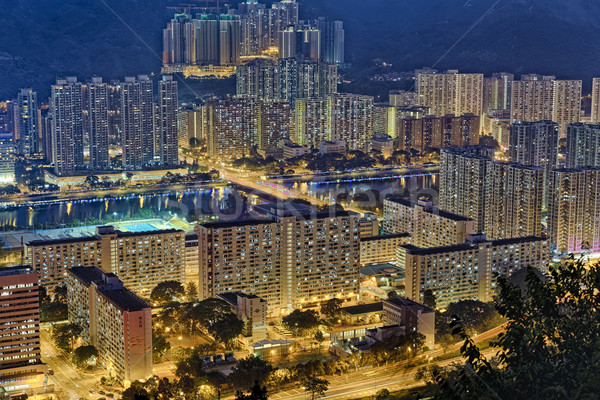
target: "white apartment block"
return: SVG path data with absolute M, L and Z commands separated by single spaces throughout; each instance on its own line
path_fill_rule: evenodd
M 468 235 L 475 234 L 475 220 L 448 212 L 433 206 L 431 202 L 425 201 L 412 202 L 401 198 L 389 198 L 384 201 L 384 232 L 388 234 L 396 234 L 406 232 L 410 235 L 410 243 L 419 247 L 438 247 L 464 243 Z
M 397 265 L 405 269 L 406 277 L 405 284 L 407 297 L 416 301 L 422 301 L 423 292 L 428 289 L 432 290 L 437 299 L 437 307 L 444 308 L 449 304 L 460 300 L 475 299 L 486 302 L 491 301 L 496 289 L 495 273 L 507 276 L 520 269 L 529 266 L 534 267 L 545 273 L 549 256 L 549 241 L 538 237 L 526 237 L 491 241 L 482 236 L 473 236 L 465 244 L 432 248 L 420 248 L 413 245 L 402 245 L 398 247 L 397 258 Z
M 113 272 L 122 280 L 127 288 L 141 295 L 148 295 L 157 284 L 170 279 L 185 283 L 185 233 L 181 230 L 162 230 L 143 232 L 123 232 L 116 230 L 111 225 L 96 228 L 96 235 L 87 237 L 31 241 L 25 245 L 25 254 L 27 261 L 40 275 L 40 284 L 52 291 L 56 286 L 65 284 L 68 269 L 76 266 L 99 267 L 105 272 Z
M 251 293 L 267 301 L 270 314 L 280 314 L 299 307 L 311 305 L 335 297 L 346 299 L 357 298 L 359 286 L 359 214 L 348 212 L 299 213 L 276 206 L 266 205 L 263 209 L 270 219 L 207 223 L 198 226 L 200 274 L 199 285 L 202 299 L 226 292 L 238 292 Z

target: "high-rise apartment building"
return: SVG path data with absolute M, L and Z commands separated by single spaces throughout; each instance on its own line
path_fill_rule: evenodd
M 429 201 L 422 201 L 414 202 L 400 198 L 389 198 L 384 200 L 383 217 L 383 229 L 386 234 L 408 233 L 410 237 L 410 243 L 416 246 L 424 248 L 446 246 L 465 243 L 468 236 L 475 233 L 475 220 L 447 212 L 436 207 Z
M 593 78 L 592 85 L 592 93 L 591 116 L 591 122 L 594 124 L 600 124 L 600 78 Z
M 531 122 L 547 120 L 557 122 L 560 126 L 560 138 L 566 137 L 567 124 L 579 122 L 581 111 L 581 103 L 582 81 L 576 80 L 556 80 L 554 76 L 540 76 L 531 74 L 522 76 L 520 81 L 514 81 L 512 86 L 511 105 L 511 122 Z
M 483 74 L 470 74 L 460 73 L 456 70 L 450 70 L 444 73 L 435 73 L 433 70 L 417 74 L 417 92 L 422 106 L 430 107 L 430 114 L 438 116 L 443 116 L 449 114 L 459 115 L 469 113 L 477 115 L 482 115 L 483 107 Z
M 491 74 L 493 76 L 484 78 L 483 107 L 484 114 L 494 110 L 510 110 L 511 106 L 511 100 L 512 84 L 514 80 L 514 74 L 513 74 L 503 72 Z
M 337 92 L 337 65 L 323 62 L 316 62 L 309 58 L 294 57 L 281 59 L 276 63 L 269 62 L 262 60 L 255 60 L 245 65 L 238 66 L 236 70 L 236 96 L 251 97 L 256 97 L 262 100 L 285 100 L 293 103 L 296 99 L 311 98 L 323 98 Z
M 0 183 L 11 183 L 15 181 L 15 149 L 13 137 L 13 134 L 9 132 L 0 131 Z
M 96 235 L 86 237 L 31 241 L 25 244 L 25 258 L 40 275 L 40 283 L 52 292 L 56 286 L 65 284 L 68 269 L 76 266 L 99 267 L 105 272 L 116 273 L 129 289 L 141 295 L 148 295 L 157 284 L 169 280 L 185 282 L 185 233 L 179 230 L 162 230 L 143 232 L 121 232 L 110 226 L 96 228 Z
M 574 124 L 569 124 L 567 131 L 566 167 L 570 168 L 593 166 L 600 166 L 600 125 L 594 125 L 578 123 Z
M 293 116 L 289 101 L 270 101 L 268 102 L 260 102 L 260 129 L 258 146 L 260 149 L 269 148 L 274 148 L 278 147 L 281 140 L 286 140 L 293 136 Z
M 88 129 L 90 149 L 90 169 L 98 171 L 106 170 L 110 168 L 109 157 L 109 116 L 108 99 L 109 101 L 108 85 L 102 82 L 102 78 L 94 77 L 87 85 L 87 111 Z
M 526 165 L 531 165 L 543 167 L 547 172 L 551 169 L 556 167 L 558 162 L 559 132 L 559 124 L 551 121 L 540 121 L 536 122 L 521 122 L 510 124 L 509 153 L 509 157 L 511 161 Z
M 332 140 L 333 128 L 332 109 L 333 105 L 330 97 L 326 98 L 302 99 L 296 99 L 294 109 L 294 140 L 296 144 L 317 148 L 321 141 L 328 141 Z
M 555 76 L 540 77 L 535 75 L 527 76 L 521 76 L 521 80 L 513 82 L 511 94 L 511 120 L 514 122 L 530 122 L 546 120 L 553 120 L 553 110 L 554 102 L 553 93 Z
M 496 293 L 496 273 L 506 277 L 525 267 L 534 267 L 546 273 L 549 256 L 549 244 L 546 239 L 537 237 L 528 237 L 500 240 L 488 240 L 483 236 L 473 236 L 466 243 L 450 246 L 431 248 L 420 248 L 413 245 L 402 245 L 398 247 L 397 258 L 397 265 L 405 270 L 406 297 L 416 301 L 422 301 L 425 290 L 431 289 L 436 297 L 436 306 L 443 309 L 451 303 L 463 300 L 491 301 Z
M 554 80 L 553 101 L 553 115 L 552 120 L 560 125 L 560 137 L 565 139 L 567 131 L 567 126 L 571 123 L 579 123 L 581 116 L 582 80 Z
M 38 114 L 39 110 L 38 104 L 37 93 L 31 89 L 22 89 L 18 92 L 16 107 L 18 113 L 17 116 L 16 127 L 19 134 L 14 136 L 18 138 L 16 152 L 25 156 L 30 157 L 41 150 L 40 145 L 40 123 Z
M 449 212 L 467 217 L 476 221 L 476 232 L 482 232 L 484 228 L 485 194 L 484 186 L 486 175 L 486 165 L 493 157 L 494 149 L 486 146 L 469 146 L 467 147 L 459 147 L 445 148 L 441 150 L 439 197 L 439 207 Z
M 82 104 L 82 84 L 74 77 L 69 77 L 65 79 L 58 79 L 56 84 L 51 86 L 50 107 L 52 118 L 52 160 L 55 172 L 59 175 L 68 175 L 73 173 L 78 169 L 84 168 L 84 138 Z
M 241 40 L 240 21 L 233 15 L 221 15 L 219 21 L 220 65 L 237 65 L 240 63 L 241 45 Z
M 592 252 L 600 251 L 600 198 L 600 167 L 580 167 L 576 168 L 553 169 L 550 176 L 550 192 L 548 208 L 548 233 L 554 250 L 561 254 Z
M 371 137 L 373 130 L 373 97 L 369 96 L 344 93 L 339 93 L 332 96 L 333 134 L 333 140 L 345 140 L 348 150 L 361 150 Z
M 0 319 L 0 389 L 10 395 L 19 395 L 24 394 L 31 395 L 44 393 L 47 367 L 41 360 L 40 331 L 40 313 L 38 275 L 35 270 L 27 266 L 17 266 L 0 269 Z
M 208 138 L 207 143 L 209 155 L 213 158 L 238 158 L 250 154 L 252 147 L 259 144 L 259 136 L 260 124 L 259 113 L 260 113 L 258 101 L 252 98 L 235 98 L 231 99 L 209 101 L 206 106 L 208 110 Z
M 114 273 L 105 273 L 97 267 L 75 267 L 68 270 L 67 298 L 69 322 L 78 324 L 83 328 L 82 337 L 84 343 L 95 346 L 98 351 L 100 364 L 120 381 L 125 388 L 135 381 L 148 379 L 153 375 L 152 362 L 152 331 L 151 308 L 148 304 L 126 288 Z
M 121 128 L 121 141 L 123 153 L 123 168 L 127 170 L 139 170 L 150 167 L 154 164 L 154 128 L 153 84 L 148 76 L 140 75 L 137 79 L 133 77 L 126 77 L 124 82 L 120 82 L 120 106 Z
M 200 274 L 199 286 L 202 299 L 221 293 L 236 291 L 254 294 L 266 300 L 271 314 L 277 315 L 299 307 L 313 305 L 334 297 L 345 299 L 356 298 L 359 288 L 359 215 L 355 213 L 335 211 L 318 213 L 313 210 L 287 209 L 284 204 L 260 206 L 270 217 L 264 220 L 233 221 L 202 224 L 198 226 Z
M 158 85 L 158 117 L 155 132 L 156 137 L 155 142 L 155 155 L 154 160 L 156 165 L 163 167 L 173 167 L 179 165 L 178 128 L 178 85 L 172 76 L 164 76 Z
M 316 28 L 320 31 L 321 47 L 321 53 L 324 61 L 330 63 L 343 64 L 345 61 L 345 33 L 343 23 L 342 21 L 331 21 L 324 18 L 318 18 L 316 22 Z
M 479 144 L 480 121 L 480 117 L 473 114 L 465 114 L 460 116 L 448 115 L 440 117 L 432 116 L 425 116 L 421 118 L 405 118 L 398 122 L 398 131 L 396 141 L 400 150 L 407 150 L 414 149 L 424 153 L 434 148 L 438 149 L 450 146 L 467 146 Z
M 521 164 L 502 162 L 488 162 L 486 167 L 485 192 L 484 231 L 487 237 L 494 239 L 505 239 L 541 235 L 542 217 L 542 206 L 544 190 L 544 171 L 543 167 L 525 166 Z

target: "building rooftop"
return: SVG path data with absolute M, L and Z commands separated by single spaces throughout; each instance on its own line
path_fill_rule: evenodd
M 92 282 L 98 281 L 103 279 L 103 271 L 96 267 L 89 267 L 80 266 L 74 267 L 69 269 L 69 273 L 73 274 L 76 277 L 81 281 L 87 286 L 90 286 Z
M 424 204 L 416 203 L 406 199 L 398 197 L 392 197 L 384 200 L 404 205 L 408 207 L 414 207 L 418 206 L 423 208 L 424 211 L 432 214 L 436 214 L 446 219 L 457 221 L 472 221 L 472 219 L 467 217 L 456 214 L 440 209 L 436 206 L 428 206 Z
M 399 306 L 413 307 L 417 307 L 421 309 L 423 313 L 424 312 L 433 312 L 435 311 L 431 308 L 425 305 L 406 298 L 397 297 L 393 297 L 385 300 L 383 301 L 389 303 Z
M 422 248 L 415 246 L 411 244 L 400 245 L 399 247 L 406 249 L 410 254 L 419 255 L 430 255 L 442 253 L 461 251 L 464 251 L 476 248 L 476 246 L 472 244 L 465 243 L 463 244 L 459 244 L 447 246 L 428 248 Z
M 10 267 L 0 268 L 0 277 L 7 276 L 17 275 L 30 274 L 36 273 L 36 271 L 30 266 L 12 266 L 14 267 Z
M 368 313 L 377 312 L 383 311 L 383 302 L 379 302 L 375 303 L 371 303 L 359 305 L 343 307 L 340 308 L 341 311 L 351 315 L 359 315 Z
M 276 222 L 270 219 L 250 219 L 246 220 L 222 221 L 211 222 L 198 225 L 205 228 L 210 229 L 216 229 L 234 227 L 248 226 L 266 224 L 271 224 Z
M 242 297 L 250 299 L 260 299 L 259 297 L 253 294 L 246 293 L 240 292 L 228 292 L 224 293 L 221 293 L 217 294 L 217 298 L 218 297 L 232 305 L 237 305 L 237 301 L 238 297 Z M 266 303 L 266 300 L 261 299 L 261 301 L 265 301 Z
M 388 263 L 384 263 L 382 264 L 376 264 L 365 266 L 360 268 L 360 274 L 365 276 L 386 275 L 397 275 L 404 276 L 404 269 L 394 264 Z
M 99 241 L 102 239 L 96 235 L 90 235 L 92 236 L 72 237 L 68 237 L 55 239 L 41 240 L 33 240 L 26 243 L 26 245 L 31 246 L 50 246 L 60 244 L 82 243 L 85 242 Z
M 360 240 L 362 242 L 373 241 L 390 239 L 397 238 L 401 238 L 410 237 L 410 233 L 400 233 L 396 234 L 378 235 L 377 236 L 361 237 Z
M 151 307 L 143 300 L 127 289 L 108 290 L 100 289 L 97 291 L 100 293 L 117 307 L 124 311 L 138 311 L 149 308 Z

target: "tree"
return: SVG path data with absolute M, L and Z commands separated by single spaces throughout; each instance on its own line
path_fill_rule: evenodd
M 423 293 L 423 304 L 433 309 L 435 309 L 437 300 L 435 295 L 431 289 L 426 289 Z
M 284 326 L 302 336 L 303 336 L 318 327 L 320 323 L 317 313 L 313 310 L 309 310 L 303 311 L 297 309 L 288 315 L 282 318 L 282 322 Z
M 183 286 L 180 282 L 174 281 L 166 281 L 158 284 L 152 291 L 150 297 L 153 302 L 157 303 L 162 305 L 170 302 L 177 297 L 181 297 L 185 295 L 185 290 Z
M 230 380 L 237 389 L 247 389 L 251 387 L 251 385 L 263 385 L 273 370 L 273 366 L 269 362 L 262 359 L 252 355 L 240 360 L 232 369 L 232 373 L 228 376 Z
M 600 388 L 600 382 L 597 377 L 600 360 L 600 314 L 597 309 L 600 299 L 600 262 L 587 264 L 572 257 L 558 265 L 551 265 L 548 279 L 543 279 L 536 275 L 534 270 L 529 267 L 525 290 L 509 283 L 505 277 L 498 277 L 498 298 L 497 309 L 508 321 L 506 330 L 492 346 L 498 350 L 494 364 L 485 357 L 457 321 L 453 324 L 456 332 L 464 341 L 461 351 L 467 364 L 454 374 L 439 372 L 434 378 L 438 389 L 437 398 L 482 399 L 501 398 L 522 399 L 543 398 L 548 400 L 572 398 L 590 399 L 597 398 Z
M 66 352 L 68 351 L 72 352 L 75 338 L 79 337 L 83 331 L 82 327 L 78 325 L 73 323 L 68 323 L 70 324 L 55 325 L 52 333 L 52 337 L 56 344 L 59 348 Z
M 209 325 L 208 330 L 211 335 L 217 340 L 225 344 L 228 349 L 231 345 L 232 341 L 242 333 L 244 326 L 244 322 L 239 319 L 236 314 L 229 312 L 220 316 Z
M 238 390 L 236 394 L 235 400 L 268 400 L 267 391 L 266 387 L 258 385 L 260 384 L 256 380 L 254 385 L 246 396 L 242 391 Z
M 335 297 L 326 301 L 321 307 L 321 314 L 325 315 L 329 320 L 334 320 L 338 318 L 340 313 L 341 306 L 344 302 L 340 299 Z
M 191 282 L 187 283 L 185 291 L 186 291 L 186 300 L 189 302 L 195 302 L 199 300 L 198 295 L 198 290 L 197 286 L 194 282 Z
M 86 175 L 85 183 L 88 187 L 93 188 L 97 187 L 100 180 L 100 179 L 98 176 L 94 175 L 88 175 L 87 177 Z
M 319 330 L 315 333 L 314 338 L 319 344 L 319 348 L 325 339 L 324 335 L 323 335 L 322 331 Z
M 54 291 L 54 300 L 61 303 L 67 303 L 67 286 L 65 285 L 60 285 L 62 286 L 57 286 Z
M 154 362 L 160 362 L 164 354 L 171 348 L 171 344 L 167 341 L 166 337 L 161 335 L 157 332 L 153 330 L 153 339 L 152 346 L 153 358 Z
M 99 356 L 98 350 L 94 346 L 90 345 L 87 345 L 78 347 L 74 350 L 72 358 L 73 362 L 77 365 L 82 366 L 89 362 L 90 360 Z
M 375 396 L 375 400 L 390 400 L 391 398 L 391 394 L 389 390 L 385 388 L 384 388 L 377 391 Z
M 307 393 L 311 396 L 311 400 L 315 400 L 315 399 L 323 396 L 328 389 L 329 383 L 327 380 L 313 376 L 309 376 L 302 379 L 301 383 Z

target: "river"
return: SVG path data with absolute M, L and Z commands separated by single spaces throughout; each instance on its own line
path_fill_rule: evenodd
M 68 225 L 105 223 L 114 220 L 150 218 L 170 213 L 182 217 L 194 214 L 197 218 L 218 216 L 221 210 L 231 205 L 229 198 L 237 198 L 240 192 L 232 187 L 227 187 L 171 191 L 167 189 L 162 193 L 121 195 L 116 197 L 96 196 L 77 198 L 72 200 L 58 199 L 32 205 L 18 205 L 7 208 L 0 208 L 0 226 L 15 228 L 43 228 L 61 225 Z M 288 181 L 283 184 L 300 192 L 332 203 L 341 192 L 353 195 L 371 189 L 379 191 L 383 197 L 387 194 L 413 195 L 436 189 L 438 175 L 434 173 L 409 174 L 405 177 L 374 177 L 322 180 L 318 182 L 298 182 Z M 254 204 L 261 201 L 254 196 L 250 196 L 249 203 Z

